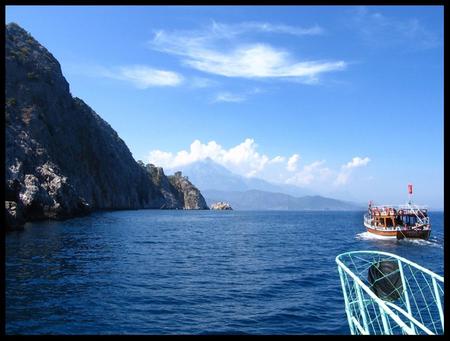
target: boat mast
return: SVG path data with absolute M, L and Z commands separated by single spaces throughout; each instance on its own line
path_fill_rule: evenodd
M 412 184 L 408 184 L 408 190 L 409 198 L 409 202 L 408 202 L 410 206 L 412 204 L 412 200 L 413 188 Z
M 413 190 L 413 186 L 412 184 L 408 184 L 408 189 L 409 199 L 409 203 L 408 201 L 409 206 L 416 217 L 420 224 L 424 224 L 428 223 L 428 219 L 424 218 L 425 219 L 421 219 L 418 215 L 417 212 L 419 209 L 419 207 L 418 207 L 412 203 Z

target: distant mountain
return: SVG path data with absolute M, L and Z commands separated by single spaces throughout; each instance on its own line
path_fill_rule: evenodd
M 208 190 L 202 192 L 208 205 L 216 202 L 223 201 L 228 202 L 233 209 L 238 210 L 354 210 L 365 209 L 360 205 L 355 203 L 328 198 L 320 196 L 311 196 L 295 197 L 287 194 L 270 192 L 257 190 L 241 191 L 226 191 Z
M 192 163 L 188 165 L 171 169 L 166 168 L 166 173 L 171 174 L 177 171 L 182 171 L 183 175 L 188 176 L 189 180 L 198 188 L 202 191 L 208 190 L 229 191 L 241 191 L 256 190 L 272 192 L 278 192 L 295 196 L 301 196 L 314 194 L 309 191 L 292 185 L 277 184 L 256 178 L 249 178 L 236 174 L 219 164 L 215 162 L 210 158 Z

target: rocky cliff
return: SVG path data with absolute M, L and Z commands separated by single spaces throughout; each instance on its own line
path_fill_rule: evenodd
M 187 177 L 183 176 L 181 172 L 177 172 L 172 176 L 168 176 L 168 180 L 171 185 L 175 190 L 174 192 L 177 193 L 178 199 L 183 205 L 185 209 L 201 209 L 207 206 L 206 202 L 199 190 L 189 181 Z
M 60 65 L 50 52 L 17 24 L 6 24 L 5 47 L 6 77 L 5 88 L 6 159 L 5 164 L 5 210 L 8 226 L 20 225 L 24 221 L 51 218 L 66 218 L 100 209 L 175 208 L 208 208 L 199 191 L 197 197 L 189 194 L 194 186 L 169 185 L 173 182 L 163 174 L 162 168 L 143 167 L 136 162 L 128 148 L 111 126 L 80 99 L 71 97 L 68 83 L 62 74 Z M 157 176 L 153 179 L 154 168 Z
M 177 172 L 172 176 L 165 176 L 163 169 L 152 164 L 145 165 L 140 161 L 137 162 L 144 168 L 145 168 L 151 180 L 161 191 L 166 201 L 166 205 L 178 209 L 191 209 L 195 210 L 200 209 L 209 209 L 204 198 L 198 189 L 189 181 L 187 177 L 183 176 L 181 172 Z

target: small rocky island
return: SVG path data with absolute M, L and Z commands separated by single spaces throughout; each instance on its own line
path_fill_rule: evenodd
M 211 205 L 211 210 L 233 210 L 230 204 L 225 202 L 218 202 Z
M 209 209 L 199 190 L 180 173 L 167 177 L 160 167 L 136 162 L 127 146 L 114 129 L 83 101 L 71 95 L 69 85 L 62 73 L 60 64 L 48 50 L 17 24 L 6 24 L 5 45 L 5 134 L 6 151 L 5 164 L 5 203 L 6 229 L 20 227 L 24 222 L 45 219 L 63 219 L 85 214 L 95 210 L 128 209 Z

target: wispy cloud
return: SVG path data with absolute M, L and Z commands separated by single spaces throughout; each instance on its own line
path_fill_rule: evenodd
M 378 11 L 372 10 L 367 7 L 363 6 L 354 10 L 353 15 L 353 19 L 350 23 L 356 26 L 361 37 L 370 47 L 383 47 L 402 46 L 403 48 L 420 49 L 424 49 L 433 48 L 441 45 L 438 35 L 427 28 L 423 24 L 418 18 L 412 18 L 402 19 L 387 15 Z
M 327 180 L 332 176 L 332 172 L 329 168 L 324 166 L 326 160 L 321 160 L 319 161 L 315 161 L 302 167 L 303 168 L 292 176 L 287 178 L 286 183 L 295 185 L 300 186 L 304 186 L 309 185 L 314 182 L 323 182 Z
M 149 43 L 150 48 L 163 52 L 180 56 L 183 64 L 200 71 L 220 76 L 246 78 L 289 78 L 294 77 L 309 80 L 316 80 L 319 75 L 327 72 L 344 70 L 347 65 L 345 61 L 321 60 L 308 60 L 298 61 L 288 50 L 274 47 L 267 43 L 256 42 L 252 43 L 242 43 L 236 37 L 245 30 L 263 30 L 275 32 L 291 33 L 316 34 L 322 30 L 318 28 L 302 29 L 285 26 L 256 23 L 247 23 L 235 26 L 214 23 L 210 29 L 202 31 L 182 31 L 168 32 L 161 30 L 157 32 Z M 226 46 L 220 44 L 226 39 Z
M 338 186 L 347 184 L 348 181 L 353 169 L 360 167 L 366 166 L 370 161 L 371 160 L 367 157 L 363 158 L 359 157 L 354 157 L 353 159 L 346 164 L 342 165 L 341 170 L 337 176 L 335 181 L 334 184 Z
M 288 52 L 277 49 L 265 44 L 256 44 L 247 46 L 240 46 L 230 53 L 219 53 L 215 51 L 199 51 L 190 55 L 190 59 L 184 62 L 197 70 L 228 77 L 257 78 L 279 78 L 294 77 L 315 78 L 318 74 L 331 71 L 341 70 L 345 68 L 346 64 L 342 61 L 334 62 L 312 61 L 300 62 L 290 61 L 291 57 Z
M 261 89 L 256 87 L 251 89 L 238 91 L 240 92 L 239 93 L 227 91 L 223 91 L 215 94 L 215 95 L 212 101 L 213 103 L 222 102 L 232 102 L 237 103 L 245 101 L 251 96 L 257 94 L 265 92 L 265 91 Z
M 246 98 L 245 96 L 228 92 L 221 92 L 217 94 L 216 95 L 213 101 L 214 102 L 241 102 L 245 100 Z
M 235 24 L 231 24 L 219 23 L 215 21 L 212 21 L 212 30 L 214 34 L 219 35 L 224 37 L 228 37 L 235 36 L 240 34 L 260 32 L 267 33 L 287 34 L 292 35 L 298 36 L 313 35 L 319 35 L 324 33 L 324 29 L 320 26 L 316 25 L 309 27 L 303 27 L 293 26 L 282 24 L 276 24 L 264 22 L 246 22 Z
M 200 77 L 193 77 L 187 82 L 189 82 L 189 86 L 192 88 L 207 88 L 214 87 L 218 85 L 218 82 L 214 80 L 208 78 Z
M 161 70 L 142 65 L 134 65 L 128 66 L 121 67 L 116 70 L 109 70 L 102 74 L 106 77 L 130 82 L 138 88 L 143 89 L 158 86 L 179 86 L 183 81 L 183 77 L 179 74 L 173 71 Z
M 65 65 L 65 71 L 69 73 L 91 77 L 100 78 L 108 78 L 127 82 L 140 89 L 145 89 L 151 87 L 171 87 L 181 85 L 185 80 L 181 74 L 167 70 L 163 70 L 144 65 L 131 65 L 111 67 L 106 67 L 101 65 L 88 63 L 84 64 L 70 63 Z

